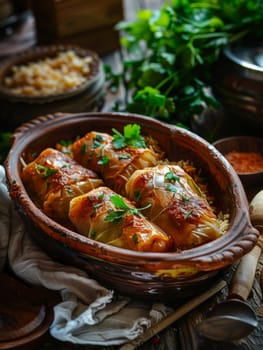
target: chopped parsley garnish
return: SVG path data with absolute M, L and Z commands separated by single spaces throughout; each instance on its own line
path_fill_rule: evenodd
M 83 156 L 84 154 L 85 156 L 85 154 L 87 150 L 87 145 L 88 144 L 84 143 L 81 145 L 80 152 Z
M 101 142 L 100 141 L 94 140 L 91 148 L 94 149 L 99 148 L 101 146 Z
M 184 219 L 186 220 L 187 219 L 192 215 L 193 211 L 192 210 L 188 211 L 188 212 L 184 214 Z
M 38 153 L 37 152 L 33 152 L 31 155 L 31 156 L 33 159 L 37 157 Z
M 100 135 L 96 134 L 95 139 L 94 137 L 93 143 L 91 148 L 94 149 L 98 148 L 102 145 L 103 137 Z
M 69 187 L 65 186 L 67 187 L 65 187 L 68 193 L 68 194 L 72 194 L 73 192 L 73 190 Z
M 135 200 L 136 202 L 140 200 L 142 195 L 141 192 L 136 190 L 135 192 L 134 190 L 134 194 Z
M 113 222 L 118 223 L 122 221 L 123 217 L 127 212 L 129 210 L 125 209 L 127 210 L 108 210 L 108 214 L 104 219 L 104 221 L 109 222 Z
M 113 195 L 110 199 L 111 201 L 114 205 L 117 210 L 111 210 L 113 209 L 108 210 L 108 215 L 103 219 L 106 221 L 120 223 L 123 218 L 126 214 L 141 215 L 140 211 L 145 209 L 149 207 L 151 204 L 143 208 L 138 209 L 136 208 L 132 208 L 126 204 L 124 200 L 121 196 L 117 195 Z
M 101 201 L 100 203 L 94 204 L 93 207 L 94 208 L 96 209 L 101 207 L 103 204 Z
M 132 239 L 134 243 L 134 244 L 138 244 L 138 235 L 136 234 L 135 233 L 132 237 Z
M 62 139 L 64 140 L 60 140 L 58 143 L 63 146 L 66 147 L 67 147 L 72 144 L 73 144 L 73 141 L 71 140 L 66 140 Z
M 90 238 L 95 239 L 95 238 L 97 234 L 95 230 L 92 230 L 90 233 Z
M 125 126 L 123 130 L 123 134 L 114 128 L 112 129 L 113 133 L 113 145 L 115 149 L 120 149 L 127 146 L 131 146 L 137 148 L 145 148 L 146 146 L 144 139 L 144 137 L 140 134 L 141 130 L 141 129 L 140 125 L 136 124 L 129 124 Z
M 171 182 L 173 182 L 171 181 L 175 182 L 180 180 L 180 177 L 172 172 L 173 171 L 170 171 L 165 174 L 165 179 L 166 179 Z
M 53 175 L 57 172 L 57 169 L 56 169 L 41 165 L 42 164 L 35 164 L 35 167 L 37 174 L 42 175 L 40 176 L 44 179 L 48 179 L 47 178 Z
M 98 160 L 97 164 L 100 165 L 104 165 L 108 164 L 110 159 L 106 156 L 101 156 L 100 160 Z
M 100 142 L 104 140 L 103 136 L 98 134 L 96 134 L 95 139 L 96 141 Z
M 176 193 L 177 191 L 176 187 L 173 185 L 169 183 L 167 185 L 166 183 L 165 189 L 168 191 Z
M 118 159 L 120 160 L 124 159 L 122 160 L 129 159 L 131 158 L 131 155 L 118 155 Z
M 164 180 L 168 181 L 168 183 L 166 183 L 165 189 L 168 191 L 176 193 L 177 191 L 177 189 L 175 185 L 174 186 L 175 182 L 180 181 L 180 177 L 173 172 L 171 170 L 164 175 Z
M 92 207 L 91 216 L 97 215 L 96 214 L 97 209 L 101 208 L 103 206 L 103 202 L 101 201 L 96 203 L 94 203 L 96 204 L 92 203 Z M 98 199 L 102 199 L 103 198 L 102 195 L 102 193 L 99 197 L 98 195 Z M 88 196 L 87 199 L 89 202 L 93 202 L 92 201 Z

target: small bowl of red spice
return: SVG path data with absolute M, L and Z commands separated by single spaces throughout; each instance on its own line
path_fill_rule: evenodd
M 260 186 L 263 187 L 263 138 L 261 138 L 250 136 L 232 136 L 217 140 L 213 144 L 225 157 L 229 162 L 239 176 L 245 188 L 254 187 Z

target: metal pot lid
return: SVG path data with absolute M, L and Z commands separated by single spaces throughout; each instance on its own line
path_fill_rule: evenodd
M 244 68 L 252 73 L 253 72 L 254 77 L 257 76 L 258 81 L 260 76 L 262 80 L 263 78 L 263 47 L 235 46 L 228 46 L 224 49 L 224 53 L 227 58 L 238 65 Z

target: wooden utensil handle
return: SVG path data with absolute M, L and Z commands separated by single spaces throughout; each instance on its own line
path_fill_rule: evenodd
M 253 225 L 257 227 L 261 234 L 263 234 L 263 226 L 262 228 L 263 222 L 263 189 L 255 195 L 250 204 L 249 208 L 251 221 Z
M 246 301 L 252 288 L 255 276 L 258 261 L 262 252 L 263 246 L 263 190 L 261 190 L 252 200 L 249 208 L 250 212 L 250 216 L 252 224 L 259 230 L 260 236 L 256 246 L 247 254 L 241 259 L 238 267 L 232 279 L 230 287 L 229 298 L 238 298 Z
M 252 288 L 255 276 L 258 261 L 262 251 L 259 246 L 255 246 L 252 250 L 241 259 L 237 269 L 232 279 L 229 292 L 229 298 L 236 298 L 244 300 L 248 300 L 247 299 Z
M 190 300 L 177 309 L 166 317 L 149 328 L 140 336 L 132 341 L 121 346 L 118 350 L 134 350 L 151 338 L 169 326 L 183 316 L 205 301 L 209 298 L 214 295 L 226 286 L 226 281 L 222 280 L 201 294 Z

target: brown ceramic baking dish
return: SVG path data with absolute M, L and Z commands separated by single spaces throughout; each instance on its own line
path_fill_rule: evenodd
M 84 268 L 89 274 L 108 287 L 122 293 L 138 297 L 151 297 L 162 300 L 184 298 L 197 293 L 211 284 L 211 280 L 219 277 L 221 272 L 253 248 L 258 238 L 258 231 L 252 227 L 249 216 L 247 199 L 238 176 L 228 162 L 216 148 L 197 135 L 185 129 L 163 123 L 148 117 L 124 113 L 98 113 L 64 114 L 47 115 L 35 119 L 19 127 L 13 135 L 13 144 L 6 161 L 5 166 L 10 194 L 26 222 L 33 236 L 43 248 L 54 258 Z M 162 253 L 140 252 L 114 247 L 85 237 L 59 224 L 45 215 L 38 209 L 29 196 L 21 178 L 22 163 L 21 158 L 26 162 L 32 155 L 39 152 L 49 146 L 54 146 L 60 139 L 71 139 L 93 130 L 104 132 L 111 132 L 112 128 L 121 130 L 125 125 L 134 123 L 139 124 L 143 135 L 149 135 L 155 138 L 166 153 L 169 160 L 174 161 L 184 159 L 193 162 L 196 167 L 200 168 L 207 178 L 207 183 L 215 198 L 216 206 L 225 213 L 229 214 L 229 226 L 224 235 L 213 241 L 194 248 L 177 252 Z

